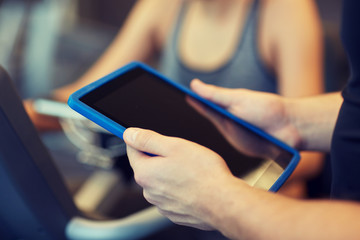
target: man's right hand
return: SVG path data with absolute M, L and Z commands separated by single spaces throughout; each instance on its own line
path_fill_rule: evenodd
M 243 89 L 229 89 L 203 83 L 199 80 L 195 79 L 191 83 L 192 90 L 204 98 L 222 107 L 242 119 L 262 129 L 268 133 L 280 139 L 293 147 L 298 147 L 301 141 L 299 132 L 291 120 L 291 116 L 289 116 L 288 108 L 286 99 L 278 95 L 269 93 L 259 92 Z

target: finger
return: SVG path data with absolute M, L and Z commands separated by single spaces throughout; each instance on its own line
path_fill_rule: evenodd
M 197 101 L 192 98 L 188 97 L 189 98 L 186 98 L 187 103 L 192 107 L 200 114 L 206 118 L 220 131 L 222 131 L 225 119 L 218 113 L 214 113 L 216 112 L 214 110 L 210 110 L 209 108 L 204 106 L 204 105 Z
M 209 100 L 225 108 L 230 107 L 233 101 L 233 97 L 230 89 L 228 89 L 204 83 L 198 79 L 194 79 L 190 84 L 191 89 L 198 94 L 204 98 Z
M 246 134 L 241 129 L 243 128 L 237 127 L 235 123 L 227 119 L 218 113 L 215 112 L 215 111 L 205 107 L 204 104 L 202 104 L 192 98 L 187 98 L 186 100 L 189 104 L 192 107 L 202 115 L 208 119 L 216 128 L 219 132 L 234 148 L 239 150 L 244 153 L 244 149 L 238 147 L 243 145 L 241 143 L 236 141 L 242 134 Z
M 136 168 L 136 163 L 139 162 L 140 162 L 149 158 L 151 158 L 152 157 L 128 145 L 126 146 L 126 150 L 130 164 L 133 169 Z
M 153 131 L 137 128 L 129 128 L 125 130 L 123 137 L 126 144 L 139 151 L 147 153 L 153 155 L 162 156 L 166 156 L 167 150 L 169 147 L 169 137 L 164 136 L 157 133 Z

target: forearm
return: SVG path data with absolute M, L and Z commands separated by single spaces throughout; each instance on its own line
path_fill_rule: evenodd
M 357 204 L 344 202 L 318 201 L 308 201 L 296 200 L 284 197 L 278 194 L 271 193 L 256 189 L 234 182 L 230 186 L 218 193 L 216 198 L 210 205 L 211 220 L 213 225 L 225 235 L 232 239 L 255 239 L 259 240 L 264 239 L 274 239 L 279 240 L 286 239 L 356 239 L 359 235 L 359 230 L 357 225 L 360 208 Z
M 298 132 L 300 137 L 299 143 L 296 147 L 303 150 L 329 151 L 332 135 L 335 125 L 339 110 L 343 100 L 339 92 L 335 93 L 331 93 L 312 97 L 291 99 L 290 97 L 284 101 L 286 110 L 291 123 L 294 125 Z
M 251 187 L 239 178 L 233 176 L 221 157 L 208 149 L 192 142 L 177 138 L 164 136 L 151 131 L 133 128 L 128 128 L 124 133 L 124 139 L 128 146 L 127 151 L 129 158 L 137 183 L 144 188 L 144 196 L 150 203 L 155 204 L 164 215 L 176 223 L 203 229 L 216 229 L 231 239 L 284 240 L 293 239 L 331 239 L 356 239 L 359 235 L 359 227 L 360 205 L 348 202 L 322 201 L 308 201 L 291 199 L 275 193 L 268 192 Z M 150 156 L 143 152 L 151 153 L 157 156 Z
M 54 91 L 54 98 L 61 101 L 67 101 L 70 94 L 84 86 L 92 82 L 97 80 L 106 75 L 114 71 L 129 62 L 134 61 L 145 61 L 150 54 L 151 56 L 151 49 L 152 49 L 150 41 L 143 41 L 142 46 L 142 52 L 140 53 L 136 51 L 129 52 L 129 50 L 136 48 L 126 42 L 128 39 L 122 39 L 123 34 L 120 34 L 114 41 L 106 50 L 100 58 L 92 65 L 88 71 L 84 73 L 81 77 L 74 82 L 68 85 L 62 87 Z
M 138 1 L 133 8 L 123 26 L 119 31 L 117 35 L 101 56 L 94 63 L 87 72 L 84 73 L 77 81 L 58 89 L 54 93 L 54 98 L 61 101 L 67 101 L 69 95 L 80 88 L 114 71 L 129 62 L 134 61 L 145 61 L 149 59 L 155 51 L 155 45 L 153 37 L 157 19 L 148 9 L 154 7 L 152 1 Z

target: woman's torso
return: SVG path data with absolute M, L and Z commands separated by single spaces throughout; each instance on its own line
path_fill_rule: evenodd
M 226 14 L 232 16 L 213 18 L 218 20 L 218 25 L 210 22 L 214 20 L 210 17 L 196 18 L 196 14 L 201 16 L 201 11 L 212 11 L 190 1 L 190 3 L 183 3 L 173 26 L 173 30 L 167 40 L 162 53 L 159 66 L 159 70 L 173 80 L 182 84 L 188 86 L 191 79 L 198 78 L 205 82 L 225 87 L 234 88 L 245 88 L 262 91 L 273 92 L 277 92 L 277 85 L 267 60 L 264 60 L 264 50 L 259 39 L 259 30 L 261 9 L 260 0 L 254 0 L 245 5 L 235 5 L 236 10 L 232 9 Z M 226 22 L 221 25 L 221 21 Z M 208 12 L 204 14 L 213 14 Z

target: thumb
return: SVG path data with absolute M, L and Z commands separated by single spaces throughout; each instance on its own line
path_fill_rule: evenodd
M 123 135 L 124 140 L 126 144 L 139 151 L 148 153 L 152 155 L 164 156 L 166 153 L 167 137 L 166 137 L 155 132 L 154 131 L 137 128 L 129 128 L 127 129 L 126 129 Z
M 231 89 L 224 88 L 205 83 L 201 81 L 198 79 L 194 79 L 190 84 L 191 89 L 196 93 L 202 97 L 223 107 L 226 108 L 230 107 L 233 101 L 232 93 Z

